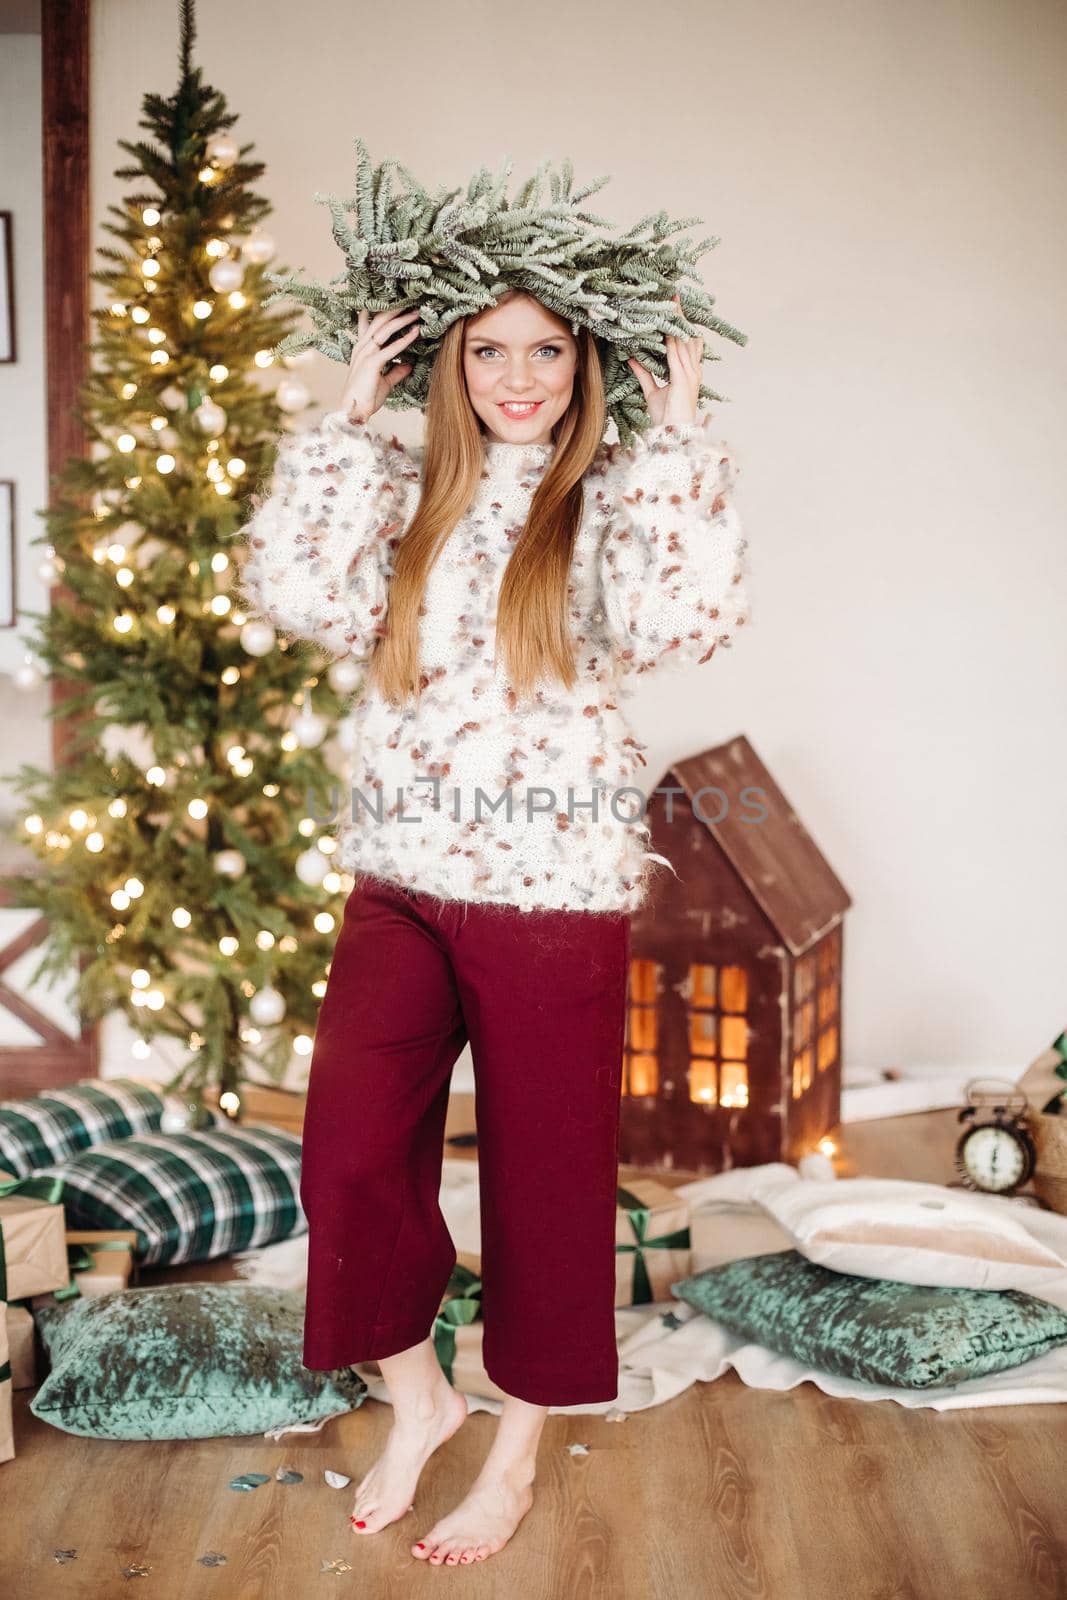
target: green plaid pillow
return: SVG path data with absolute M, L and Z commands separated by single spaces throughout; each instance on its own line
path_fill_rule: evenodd
M 265 1124 L 249 1123 L 237 1127 L 138 1136 L 87 1150 L 68 1161 L 46 1167 L 41 1175 L 63 1178 L 63 1202 L 69 1229 L 133 1230 L 138 1234 L 137 1260 L 143 1265 L 203 1261 L 305 1232 L 307 1227 L 299 1196 L 302 1140 L 296 1135 Z
M 142 1133 L 158 1132 L 168 1098 L 157 1087 L 126 1077 L 110 1079 L 88 1079 L 46 1090 L 32 1096 L 0 1102 L 0 1169 L 22 1178 L 49 1164 L 68 1159 L 84 1149 Z M 212 1123 L 219 1124 L 221 1114 L 210 1111 Z

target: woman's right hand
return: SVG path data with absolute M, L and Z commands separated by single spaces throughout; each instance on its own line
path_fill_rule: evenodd
M 365 421 L 380 408 L 393 388 L 413 370 L 413 363 L 404 363 L 383 374 L 384 365 L 415 339 L 419 332 L 419 307 L 400 310 L 389 308 L 379 312 L 371 319 L 367 309 L 358 312 L 358 332 L 353 348 L 340 406 L 347 417 L 357 414 Z M 415 323 L 397 337 L 392 336 L 413 319 Z

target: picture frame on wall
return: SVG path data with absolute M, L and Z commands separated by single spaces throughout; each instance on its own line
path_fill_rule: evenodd
M 0 479 L 0 628 L 13 628 L 17 626 L 16 585 L 15 498 L 15 484 L 13 480 Z
M 13 252 L 13 213 L 9 210 L 0 210 L 0 363 L 14 363 L 16 359 L 15 300 Z

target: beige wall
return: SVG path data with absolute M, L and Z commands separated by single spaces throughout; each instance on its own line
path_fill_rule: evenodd
M 846 1051 L 852 1064 L 1018 1069 L 1062 1026 L 1065 781 L 1064 354 L 1064 10 L 1044 0 L 727 5 L 719 2 L 441 6 L 418 0 L 401 7 L 201 2 L 199 62 L 239 115 L 238 138 L 256 141 L 284 260 L 321 277 L 341 264 L 313 190 L 351 191 L 351 137 L 360 132 L 376 160 L 395 155 L 430 184 L 457 184 L 510 151 L 520 180 L 544 157 L 573 156 L 578 179 L 613 173 L 595 207 L 624 225 L 653 208 L 700 216 L 723 241 L 702 263 L 722 316 L 750 332 L 747 350 L 723 342 L 708 379 L 732 398 L 718 413 L 745 466 L 742 490 L 753 564 L 754 624 L 732 652 L 685 676 L 646 685 L 633 711 L 657 776 L 669 760 L 745 730 L 855 897 L 847 945 Z M 118 137 L 135 138 L 142 91 L 170 92 L 178 47 L 173 0 L 97 0 L 93 20 L 94 216 L 117 194 Z M 310 379 L 321 404 L 334 403 L 341 369 L 317 358 Z M 388 412 L 388 427 L 416 438 L 418 417 Z

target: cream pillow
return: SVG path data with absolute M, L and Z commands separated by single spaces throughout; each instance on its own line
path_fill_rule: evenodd
M 1031 1235 L 1008 1199 L 910 1181 L 859 1177 L 850 1179 L 800 1180 L 794 1183 L 768 1183 L 758 1195 L 759 1202 L 791 1238 L 795 1248 L 809 1260 L 839 1272 L 926 1286 L 1031 1291 L 1065 1276 L 1067 1264 L 1057 1253 Z

